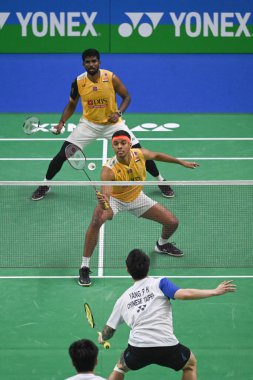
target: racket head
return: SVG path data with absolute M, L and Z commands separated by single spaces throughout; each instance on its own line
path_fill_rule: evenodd
M 95 328 L 95 323 L 93 315 L 89 305 L 87 304 L 89 303 L 84 303 L 84 308 L 87 319 L 89 324 L 90 324 L 91 328 Z
M 23 129 L 24 133 L 28 134 L 29 135 L 36 132 L 38 130 L 40 123 L 40 121 L 38 117 L 34 116 L 30 116 L 24 121 L 23 125 Z
M 83 152 L 80 148 L 73 144 L 69 144 L 65 149 L 65 154 L 67 159 L 69 163 L 74 169 L 79 170 L 84 170 L 86 163 L 86 158 Z

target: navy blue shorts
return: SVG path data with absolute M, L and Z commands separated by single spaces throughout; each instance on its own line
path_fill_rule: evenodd
M 179 343 L 175 346 L 155 347 L 136 347 L 129 345 L 127 349 L 124 352 L 124 359 L 126 364 L 129 369 L 133 370 L 137 370 L 149 365 L 154 364 L 174 369 L 176 371 L 181 370 L 185 365 L 189 359 L 191 353 L 190 349 L 183 345 Z

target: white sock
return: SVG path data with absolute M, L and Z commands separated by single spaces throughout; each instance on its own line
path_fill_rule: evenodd
M 114 368 L 114 371 L 118 372 L 122 374 L 125 374 L 125 372 L 121 369 L 118 368 L 117 363 Z
M 159 181 L 164 181 L 164 178 L 159 174 L 160 175 L 155 178 Z
M 161 236 L 158 241 L 159 246 L 160 245 L 163 245 L 167 243 L 168 241 L 168 239 L 163 239 Z
M 90 259 L 89 257 L 84 257 L 83 256 L 82 261 L 81 267 L 88 267 L 89 269 L 89 265 Z

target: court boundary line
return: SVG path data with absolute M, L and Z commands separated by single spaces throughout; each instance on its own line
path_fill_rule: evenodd
M 149 277 L 158 278 L 164 277 L 171 278 L 178 278 L 187 279 L 194 278 L 198 279 L 205 278 L 243 278 L 241 279 L 248 278 L 253 278 L 253 275 L 199 275 L 152 275 Z M 70 279 L 79 278 L 79 276 L 0 276 L 0 280 L 7 279 Z M 105 275 L 101 276 L 97 275 L 99 276 L 91 276 L 92 279 L 132 279 L 132 277 L 130 276 L 111 276 Z
M 160 137 L 156 138 L 139 138 L 138 136 L 138 140 L 143 141 L 163 141 L 161 140 L 170 141 L 252 141 L 253 139 L 252 137 L 219 137 L 221 138 L 216 137 L 212 137 L 206 138 L 202 137 L 196 138 L 190 138 L 185 137 L 179 138 L 164 137 L 164 138 Z M 51 137 L 53 138 L 0 138 L 0 141 L 64 141 L 67 139 L 65 138 L 55 138 Z M 98 139 L 95 140 L 105 140 L 102 138 Z
M 104 249 L 105 229 L 105 225 L 103 222 L 103 224 L 100 228 L 99 232 L 98 251 L 98 275 L 99 277 L 103 276 L 103 272 L 104 266 L 103 268 L 104 258 Z M 107 160 L 108 148 L 108 140 L 104 139 L 103 138 L 102 157 L 102 164 L 105 164 Z
M 253 160 L 253 157 L 177 157 L 178 159 L 185 160 L 232 160 Z M 52 156 L 51 158 L 43 158 L 33 157 L 35 158 L 27 157 L 29 158 L 21 157 L 17 158 L 11 157 L 9 158 L 0 158 L 0 161 L 50 161 L 52 160 Z M 100 158 L 91 157 L 87 158 L 87 161 L 103 161 L 103 158 Z
M 122 181 L 118 182 L 112 181 L 0 181 L 0 186 L 31 186 L 38 185 L 61 186 L 93 186 L 91 185 L 99 186 L 103 185 L 108 186 L 114 186 L 133 185 L 133 181 Z M 248 185 L 253 185 L 253 180 L 199 180 L 193 181 L 164 181 L 163 184 L 178 185 L 186 186 L 191 185 L 195 186 L 196 185 L 212 186 L 225 185 L 234 185 L 238 186 L 245 185 L 250 186 Z M 162 181 L 135 181 L 141 186 L 145 186 L 160 185 Z

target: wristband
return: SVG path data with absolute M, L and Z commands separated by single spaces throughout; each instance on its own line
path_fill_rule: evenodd
M 118 110 L 116 110 L 116 112 L 121 118 L 122 114 L 122 111 Z
M 114 371 L 118 372 L 122 374 L 125 374 L 125 372 L 121 369 L 118 368 L 117 363 L 114 368 Z

